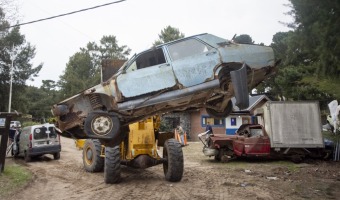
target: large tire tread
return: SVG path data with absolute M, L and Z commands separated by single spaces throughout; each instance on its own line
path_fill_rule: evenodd
M 112 147 L 105 147 L 105 155 L 104 174 L 104 179 L 105 183 L 110 184 L 115 184 L 120 182 L 121 181 L 121 177 L 120 175 L 121 171 L 120 160 L 120 150 L 118 144 L 117 146 L 110 148 Z
M 173 139 L 170 139 L 165 142 L 163 150 L 163 157 L 168 161 L 163 164 L 163 168 L 166 180 L 172 182 L 177 182 L 181 180 L 183 175 L 184 168 L 184 164 L 183 153 L 181 145 L 177 140 Z
M 87 172 L 99 172 L 103 171 L 104 167 L 104 158 L 100 156 L 101 154 L 101 144 L 99 140 L 93 139 L 87 139 L 85 142 L 83 149 L 83 161 L 84 167 Z M 89 146 L 91 148 L 93 153 L 92 158 L 92 163 L 90 164 L 86 162 L 86 151 Z

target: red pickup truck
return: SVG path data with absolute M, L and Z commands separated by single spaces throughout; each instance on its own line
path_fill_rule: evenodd
M 290 148 L 286 149 L 274 148 L 271 147 L 270 138 L 262 125 L 256 124 L 244 124 L 236 131 L 235 135 L 213 135 L 199 134 L 200 139 L 204 145 L 203 149 L 203 153 L 208 157 L 214 156 L 215 160 L 225 162 L 238 157 L 255 157 L 278 158 L 286 158 L 290 159 L 294 162 L 301 162 L 303 158 L 307 156 L 314 157 L 326 157 L 332 153 L 327 151 L 323 148 Z M 206 135 L 206 137 L 202 137 Z

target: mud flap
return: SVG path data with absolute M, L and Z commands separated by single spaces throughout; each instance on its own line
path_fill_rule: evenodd
M 238 106 L 241 110 L 246 108 L 249 107 L 249 98 L 247 75 L 246 65 L 244 62 L 241 69 L 233 71 L 230 72 L 232 82 L 235 94 L 236 102 L 236 106 Z

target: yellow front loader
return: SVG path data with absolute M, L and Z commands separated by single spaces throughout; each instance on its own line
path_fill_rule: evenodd
M 106 183 L 118 183 L 120 180 L 120 166 L 121 164 L 137 168 L 148 168 L 159 164 L 163 164 L 165 179 L 172 182 L 176 182 L 181 180 L 183 173 L 184 164 L 183 163 L 183 154 L 180 143 L 174 139 L 174 133 L 168 132 L 169 133 L 159 132 L 160 122 L 160 116 L 154 116 L 146 119 L 129 125 L 129 132 L 119 146 L 111 148 L 101 144 L 99 140 L 92 139 L 82 140 L 77 140 L 76 145 L 79 149 L 83 149 L 83 163 L 87 172 L 98 172 L 104 170 L 104 179 Z M 162 157 L 158 153 L 158 147 L 163 147 Z

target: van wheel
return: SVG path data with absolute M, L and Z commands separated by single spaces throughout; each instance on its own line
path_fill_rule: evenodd
M 55 153 L 53 154 L 54 160 L 59 160 L 60 158 L 60 152 Z
M 83 163 L 84 167 L 87 172 L 99 172 L 103 170 L 104 166 L 104 159 L 105 158 L 101 157 L 101 153 L 102 147 L 100 142 L 98 141 L 100 140 L 95 140 L 87 139 L 85 142 L 83 149 Z
M 177 140 L 173 139 L 169 139 L 164 143 L 163 154 L 163 158 L 166 160 L 163 164 L 163 169 L 166 181 L 176 182 L 180 181 L 182 178 L 183 173 L 184 169 L 183 153 L 182 150 L 181 145 Z
M 114 147 L 105 147 L 105 153 L 104 172 L 104 179 L 105 183 L 112 184 L 119 183 L 121 179 L 120 175 L 121 171 L 120 160 L 120 149 L 118 145 Z
M 26 151 L 25 150 L 24 157 L 25 162 L 30 162 L 31 160 L 31 155 L 30 157 Z

